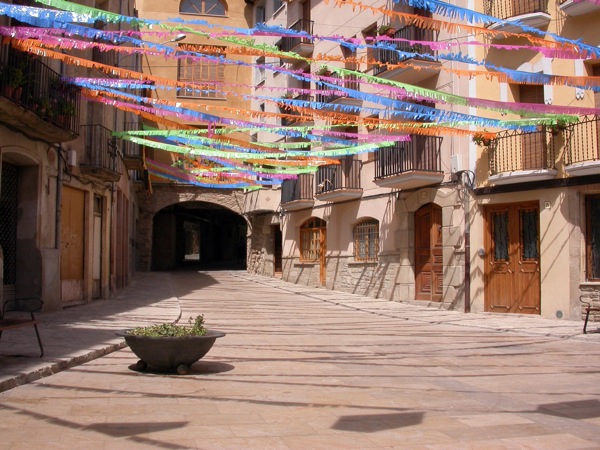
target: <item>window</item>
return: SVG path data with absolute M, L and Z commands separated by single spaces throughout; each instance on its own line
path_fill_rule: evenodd
M 283 0 L 273 0 L 273 14 L 275 14 L 283 5 Z
M 182 14 L 206 15 L 217 16 L 226 16 L 225 5 L 219 0 L 182 0 L 179 7 L 179 12 Z
M 357 223 L 353 230 L 354 250 L 354 259 L 357 261 L 377 261 L 379 252 L 379 222 L 375 219 L 367 219 Z
M 191 58 L 183 58 L 178 60 L 178 81 L 204 83 L 198 90 L 190 88 L 178 91 L 178 97 L 208 98 L 221 99 L 225 98 L 222 82 L 224 81 L 224 65 L 215 61 L 209 60 L 199 60 Z M 203 53 L 203 45 L 181 44 L 179 48 L 188 51 Z M 210 55 L 219 56 L 214 54 L 215 47 L 211 47 Z M 225 55 L 225 47 L 216 47 L 222 49 L 221 55 Z M 210 86 L 206 87 L 206 83 L 212 83 L 217 82 Z
M 266 14 L 264 5 L 260 5 L 255 8 L 255 24 L 261 23 L 265 23 L 266 21 Z
M 586 275 L 587 281 L 600 281 L 600 194 L 586 197 L 586 250 L 587 254 L 586 263 Z
M 301 251 L 300 259 L 304 261 L 316 261 L 320 259 L 322 250 L 322 244 L 324 240 L 326 225 L 325 221 L 316 217 L 312 217 L 305 222 L 301 227 L 300 232 L 300 253 Z
M 266 78 L 265 73 L 265 58 L 263 57 L 259 57 L 256 59 L 255 76 L 255 84 L 256 86 L 262 83 L 264 83 Z

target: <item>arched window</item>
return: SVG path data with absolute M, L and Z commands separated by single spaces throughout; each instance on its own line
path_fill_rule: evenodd
M 303 223 L 300 229 L 300 258 L 304 261 L 316 261 L 320 259 L 324 247 L 324 243 L 326 227 L 326 221 L 316 217 L 312 217 Z
M 375 219 L 369 218 L 371 219 L 366 219 L 356 224 L 353 230 L 354 252 L 354 259 L 357 261 L 377 261 L 379 252 L 379 222 Z
M 219 0 L 182 0 L 180 4 L 179 11 L 182 14 L 206 15 L 217 16 L 225 16 L 226 12 L 225 5 Z

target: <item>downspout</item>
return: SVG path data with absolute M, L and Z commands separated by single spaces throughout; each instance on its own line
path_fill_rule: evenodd
M 461 175 L 461 180 L 463 187 L 463 205 L 465 226 L 464 235 L 465 259 L 464 263 L 465 267 L 464 282 L 465 295 L 464 300 L 465 303 L 464 308 L 464 313 L 470 313 L 471 308 L 470 304 L 471 302 L 470 289 L 471 281 L 470 277 L 471 267 L 470 244 L 470 214 L 469 193 L 470 181 L 468 172 L 464 171 Z M 463 180 L 465 175 L 467 177 L 467 181 Z
M 63 149 L 60 145 L 55 149 L 58 155 L 57 162 L 57 170 L 56 201 L 55 228 L 55 247 L 58 251 L 60 249 L 61 233 L 62 207 L 62 196 L 63 174 Z

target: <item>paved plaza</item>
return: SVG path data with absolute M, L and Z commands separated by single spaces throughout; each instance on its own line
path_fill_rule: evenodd
M 32 328 L 4 332 L 0 346 L 0 449 L 133 449 L 137 448 L 204 449 L 600 449 L 600 335 L 597 322 L 590 325 L 591 334 L 582 335 L 582 322 L 550 320 L 530 316 L 451 312 L 300 286 L 242 272 L 181 272 L 141 273 L 117 298 L 41 315 L 41 332 L 47 355 L 37 358 L 37 343 Z M 132 326 L 204 314 L 208 327 L 228 333 L 185 376 L 133 370 L 137 359 L 115 333 Z

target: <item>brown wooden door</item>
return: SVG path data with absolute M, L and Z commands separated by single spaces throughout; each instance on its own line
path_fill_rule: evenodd
M 326 228 L 322 227 L 320 231 L 320 244 L 319 248 L 320 270 L 320 282 L 322 286 L 326 286 L 326 250 L 327 246 L 326 237 Z
M 415 298 L 418 300 L 441 301 L 443 293 L 443 262 L 442 231 L 442 212 L 440 206 L 433 204 L 429 204 L 420 208 L 415 214 Z
M 61 267 L 60 265 L 62 298 L 64 302 L 76 301 L 83 299 L 84 259 L 84 214 L 85 194 L 83 191 L 64 186 L 62 190 L 61 217 Z
M 537 203 L 524 203 L 494 206 L 486 208 L 486 231 L 485 242 L 486 250 L 485 285 L 484 289 L 485 299 L 485 310 L 489 312 L 523 313 L 540 314 L 540 269 L 539 246 L 539 207 Z

